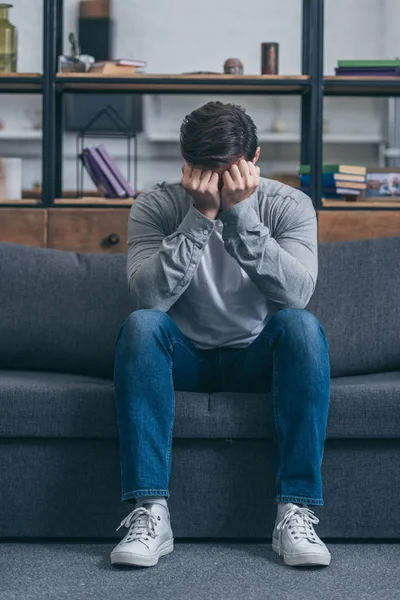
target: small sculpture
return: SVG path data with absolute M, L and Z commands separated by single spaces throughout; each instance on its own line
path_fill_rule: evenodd
M 240 59 L 236 58 L 229 58 L 225 61 L 224 66 L 224 73 L 227 74 L 243 74 L 244 70 L 242 61 Z

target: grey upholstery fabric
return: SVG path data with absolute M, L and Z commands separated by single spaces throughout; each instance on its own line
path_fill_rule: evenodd
M 116 336 L 123 321 L 132 309 L 127 290 L 125 255 L 111 255 L 85 254 L 27 247 L 15 244 L 0 243 L 0 343 L 0 369 L 38 370 L 76 373 L 105 377 L 112 377 Z M 319 275 L 316 291 L 308 307 L 320 320 L 326 331 L 330 349 L 332 377 L 400 370 L 400 312 L 398 299 L 400 288 L 400 270 L 394 257 L 400 255 L 400 237 L 319 245 Z
M 320 320 L 325 329 L 330 348 L 331 364 L 331 373 L 333 377 L 396 370 L 400 368 L 400 270 L 397 258 L 400 254 L 400 237 L 325 244 L 319 244 L 319 275 L 315 293 L 308 307 Z
M 112 377 L 116 337 L 121 324 L 130 311 L 125 270 L 126 255 L 83 254 L 28 247 L 16 244 L 0 243 L 0 369 L 38 370 L 79 373 Z
M 0 438 L 33 438 L 118 438 L 118 433 L 112 381 L 76 375 L 11 371 L 0 371 Z M 327 429 L 327 439 L 351 438 L 400 438 L 400 371 L 382 374 L 332 379 L 331 403 Z M 220 393 L 210 394 L 176 392 L 174 438 L 240 438 L 251 439 L 264 438 L 271 439 L 270 406 L 270 395 Z

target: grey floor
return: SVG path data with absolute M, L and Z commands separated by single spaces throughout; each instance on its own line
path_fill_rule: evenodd
M 7 600 L 187 600 L 260 600 L 400 600 L 400 543 L 391 540 L 343 542 L 324 540 L 333 556 L 329 567 L 294 568 L 284 565 L 281 558 L 273 552 L 269 541 L 261 542 L 176 540 L 174 553 L 160 559 L 157 566 L 149 568 L 111 566 L 108 556 L 115 544 L 108 541 L 20 541 L 2 540 L 0 544 L 0 600 Z

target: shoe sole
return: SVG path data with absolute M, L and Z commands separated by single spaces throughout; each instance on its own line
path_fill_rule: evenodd
M 154 566 L 159 562 L 159 558 L 170 553 L 174 550 L 174 539 L 166 541 L 159 548 L 156 554 L 145 556 L 140 555 L 128 552 L 112 552 L 110 556 L 111 564 L 115 564 L 147 567 Z
M 284 563 L 290 566 L 310 566 L 319 565 L 328 566 L 331 561 L 331 556 L 328 556 L 315 553 L 303 553 L 299 555 L 291 556 L 285 554 L 282 549 L 280 555 L 283 556 Z M 279 544 L 273 540 L 272 548 L 275 552 L 279 554 Z

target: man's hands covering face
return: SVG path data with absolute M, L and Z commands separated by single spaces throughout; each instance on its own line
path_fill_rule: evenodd
M 183 176 L 182 181 L 183 188 L 191 195 L 194 200 L 195 207 L 207 217 L 213 220 L 217 218 L 218 213 L 220 209 L 227 210 L 236 204 L 244 200 L 254 193 L 259 184 L 260 176 L 260 168 L 255 166 L 253 162 L 242 159 L 239 163 L 231 166 L 229 170 L 224 171 L 221 176 L 223 181 L 223 186 L 220 192 L 218 187 L 219 175 L 211 170 L 204 170 L 198 169 L 185 165 L 182 169 Z
M 221 207 L 221 199 L 218 184 L 219 178 L 218 174 L 210 170 L 203 171 L 199 169 L 193 168 L 186 165 L 182 167 L 183 176 L 182 181 L 182 187 L 191 195 L 194 200 L 195 207 L 202 213 L 211 220 L 215 220 Z
M 221 193 L 221 202 L 222 210 L 227 210 L 236 204 L 246 199 L 254 193 L 259 186 L 260 178 L 260 168 L 256 166 L 250 161 L 246 161 L 242 159 L 238 164 L 232 165 L 230 169 L 226 171 L 222 174 L 224 184 Z

